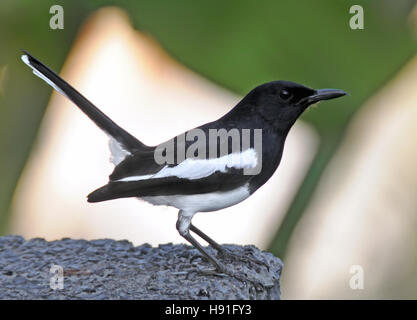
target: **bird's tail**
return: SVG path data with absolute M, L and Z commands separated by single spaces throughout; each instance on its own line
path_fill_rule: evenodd
M 70 85 L 57 74 L 27 52 L 23 50 L 22 61 L 33 69 L 33 73 L 42 79 L 59 92 L 68 98 L 74 103 L 101 129 L 121 145 L 123 149 L 130 152 L 147 150 L 149 147 L 144 144 L 119 126 Z

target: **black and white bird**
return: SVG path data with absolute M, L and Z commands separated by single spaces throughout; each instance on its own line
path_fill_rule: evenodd
M 115 123 L 70 85 L 53 71 L 24 50 L 22 57 L 23 62 L 33 69 L 33 73 L 42 79 L 74 103 L 101 129 L 110 137 L 109 145 L 115 167 L 107 184 L 88 195 L 88 202 L 97 202 L 120 198 L 136 197 L 155 205 L 167 205 L 179 209 L 177 225 L 178 232 L 216 266 L 219 271 L 225 271 L 225 266 L 219 260 L 208 253 L 190 233 L 190 230 L 205 240 L 221 253 L 226 253 L 222 247 L 193 225 L 191 221 L 195 213 L 215 211 L 232 206 L 248 198 L 272 176 L 280 162 L 287 134 L 297 119 L 312 103 L 344 96 L 346 91 L 334 89 L 323 89 L 315 90 L 293 82 L 285 81 L 275 81 L 263 84 L 253 89 L 233 108 L 221 118 L 189 131 L 157 146 L 147 146 Z M 240 138 L 236 148 L 233 144 L 232 135 L 226 135 L 226 140 L 218 136 L 211 140 L 210 132 L 236 132 Z M 167 152 L 173 152 L 172 156 L 173 162 L 161 163 L 155 155 L 162 150 L 165 152 L 164 156 L 168 158 Z M 256 168 L 253 175 L 244 171 Z M 174 146 L 172 150 L 166 149 L 168 145 Z M 248 141 L 243 140 L 245 134 Z

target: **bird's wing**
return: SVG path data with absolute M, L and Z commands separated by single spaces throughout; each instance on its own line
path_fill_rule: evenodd
M 218 158 L 200 159 L 188 158 L 174 166 L 156 164 L 153 158 L 153 152 L 149 152 L 146 157 L 139 155 L 136 158 L 133 156 L 125 160 L 118 166 L 110 177 L 110 182 L 106 185 L 90 194 L 88 197 L 88 202 L 96 202 L 125 197 L 141 197 L 157 195 L 159 196 L 179 194 L 198 194 L 219 191 L 229 190 L 242 185 L 249 181 L 252 176 L 245 174 L 247 169 L 256 167 L 258 159 L 255 149 L 248 149 L 239 153 L 232 153 Z
M 246 175 L 242 174 L 242 170 L 229 169 L 227 173 L 221 172 L 216 172 L 206 177 L 195 179 L 180 178 L 176 176 L 172 176 L 131 181 L 113 181 L 89 194 L 87 198 L 89 202 L 98 202 L 120 198 L 135 197 L 163 196 L 178 195 L 183 195 L 204 194 L 212 192 L 228 191 L 246 184 L 253 176 Z
M 116 165 L 122 161 L 127 156 L 135 152 L 139 152 L 149 150 L 154 148 L 145 145 L 114 122 L 69 84 L 53 71 L 38 60 L 25 51 L 23 51 L 22 60 L 23 62 L 33 69 L 33 73 L 42 79 L 57 91 L 65 96 L 78 106 L 90 119 L 110 137 L 110 142 L 109 146 L 112 154 L 112 162 Z
M 203 159 L 191 157 L 185 159 L 176 164 L 171 164 L 167 163 L 158 164 L 155 159 L 155 152 L 151 151 L 134 154 L 128 157 L 116 167 L 110 177 L 110 182 L 124 182 L 169 177 L 173 176 L 179 178 L 183 178 L 191 180 L 207 177 L 217 172 L 226 172 L 232 169 L 236 169 L 241 170 L 255 168 L 258 163 L 258 156 L 255 149 L 251 148 L 240 152 L 227 154 L 216 158 L 203 158 Z M 176 157 L 178 152 L 174 152 Z
M 110 176 L 110 181 L 129 181 L 140 180 L 149 178 L 166 177 L 171 175 L 194 179 L 207 176 L 217 171 L 225 171 L 226 168 L 254 168 L 261 159 L 258 155 L 253 145 L 247 146 L 244 150 L 239 140 L 237 146 L 228 139 L 210 139 L 207 128 L 205 131 L 201 130 L 202 136 L 196 137 L 192 140 L 184 140 L 184 136 L 191 132 L 200 128 L 195 128 L 171 139 L 149 150 L 138 152 L 128 156 L 115 167 L 113 172 Z M 158 155 L 162 157 L 157 161 Z

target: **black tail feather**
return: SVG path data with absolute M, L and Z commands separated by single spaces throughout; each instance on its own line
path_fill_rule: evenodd
M 142 151 L 150 148 L 141 142 L 115 123 L 75 89 L 57 74 L 41 62 L 35 58 L 23 49 L 24 54 L 21 59 L 32 68 L 42 75 L 44 80 L 48 79 L 48 83 L 56 89 L 55 86 L 82 110 L 95 124 L 121 144 L 125 149 L 131 152 L 136 151 Z

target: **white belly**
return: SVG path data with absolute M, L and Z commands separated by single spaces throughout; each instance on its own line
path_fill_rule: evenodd
M 189 195 L 156 196 L 142 197 L 143 200 L 155 205 L 165 205 L 174 207 L 187 212 L 206 212 L 215 211 L 232 206 L 248 198 L 250 194 L 247 185 L 225 192 L 216 192 L 203 194 Z

